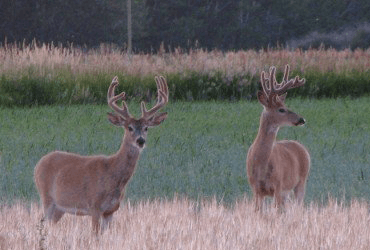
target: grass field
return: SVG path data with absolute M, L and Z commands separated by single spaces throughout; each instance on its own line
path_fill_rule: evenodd
M 149 130 L 147 147 L 140 158 L 136 172 L 128 186 L 126 194 L 131 201 L 159 198 L 171 198 L 175 194 L 193 199 L 214 198 L 229 203 L 251 193 L 247 180 L 245 163 L 247 151 L 257 133 L 262 106 L 256 102 L 183 102 L 171 103 L 166 107 L 170 117 L 160 126 Z M 87 155 L 96 154 L 112 154 L 118 150 L 124 130 L 113 126 L 106 119 L 107 106 L 82 105 L 80 106 L 62 106 L 2 109 L 0 113 L 0 150 L 2 154 L 0 166 L 0 196 L 3 202 L 14 199 L 31 200 L 39 200 L 33 182 L 33 169 L 38 160 L 47 153 L 54 150 L 63 150 Z M 307 124 L 303 127 L 283 127 L 277 136 L 281 139 L 297 139 L 310 150 L 312 161 L 311 171 L 307 185 L 306 202 L 319 202 L 326 201 L 328 195 L 348 201 L 355 198 L 370 200 L 370 152 L 370 111 L 369 98 L 341 99 L 312 100 L 288 99 L 287 104 L 290 108 L 305 117 Z M 129 103 L 130 111 L 139 116 L 139 103 Z
M 61 48 L 50 45 L 34 46 L 5 45 L 0 51 L 0 102 L 10 106 L 28 105 L 32 108 L 0 108 L 0 249 L 244 249 L 370 249 L 369 213 L 370 189 L 370 97 L 329 99 L 287 99 L 287 106 L 307 119 L 305 127 L 281 128 L 277 138 L 298 140 L 309 149 L 312 161 L 306 192 L 304 208 L 289 203 L 282 214 L 268 207 L 261 215 L 254 212 L 251 200 L 251 192 L 246 176 L 246 154 L 257 133 L 262 106 L 255 101 L 244 101 L 230 102 L 182 102 L 173 100 L 189 100 L 196 96 L 188 87 L 199 90 L 199 86 L 216 85 L 217 93 L 225 91 L 220 87 L 231 84 L 235 79 L 240 86 L 257 84 L 259 72 L 275 64 L 278 69 L 289 63 L 294 71 L 307 78 L 312 87 L 305 96 L 315 96 L 320 89 L 330 94 L 321 96 L 341 96 L 355 86 L 361 87 L 343 96 L 363 96 L 367 89 L 370 50 L 297 50 L 245 51 L 229 52 L 194 50 L 187 53 L 175 48 L 171 53 L 137 54 L 130 58 L 117 48 L 106 46 L 85 52 L 77 48 Z M 171 95 L 183 86 L 186 99 L 172 97 L 166 109 L 170 115 L 163 124 L 149 131 L 148 144 L 142 155 L 135 173 L 127 187 L 125 200 L 115 215 L 110 229 L 97 239 L 90 232 L 90 218 L 66 215 L 55 227 L 39 223 L 42 213 L 33 180 L 34 166 L 42 156 L 53 150 L 63 150 L 87 155 L 116 153 L 123 137 L 123 130 L 113 126 L 106 120 L 107 105 L 89 105 L 31 106 L 36 103 L 98 103 L 105 98 L 107 84 L 116 73 L 120 76 L 121 83 L 133 88 L 131 100 L 140 100 L 137 92 L 154 85 L 153 75 L 162 74 L 169 78 Z M 128 105 L 133 114 L 139 115 L 139 103 L 132 101 Z M 231 98 L 220 98 L 235 100 L 238 93 L 232 93 Z M 195 72 L 201 78 L 191 78 Z
M 127 187 L 125 202 L 115 215 L 112 226 L 97 240 L 91 233 L 90 218 L 66 215 L 55 227 L 39 224 L 42 213 L 33 180 L 33 169 L 38 160 L 48 152 L 58 149 L 85 154 L 112 154 L 118 150 L 123 134 L 122 129 L 113 126 L 106 120 L 106 112 L 111 110 L 105 105 L 49 106 L 26 108 L 3 108 L 0 112 L 0 200 L 0 249 L 123 249 L 177 249 L 368 249 L 370 245 L 369 212 L 370 188 L 370 153 L 370 98 L 309 100 L 310 99 L 287 99 L 287 106 L 306 118 L 307 124 L 303 127 L 283 127 L 277 137 L 299 140 L 310 150 L 312 160 L 311 171 L 307 185 L 304 209 L 290 203 L 282 214 L 268 207 L 261 216 L 254 212 L 245 168 L 246 152 L 257 133 L 262 106 L 256 102 L 171 102 L 165 109 L 170 115 L 163 124 L 149 131 L 148 144 L 141 157 L 136 172 Z M 139 116 L 139 104 L 131 101 L 128 105 L 132 114 Z
M 275 210 L 270 208 L 262 214 L 255 214 L 253 204 L 248 199 L 240 199 L 231 209 L 215 201 L 196 202 L 185 199 L 175 199 L 171 201 L 141 201 L 134 205 L 126 202 L 115 214 L 110 228 L 97 238 L 91 234 L 91 222 L 89 218 L 66 215 L 57 225 L 53 226 L 39 222 L 42 212 L 36 204 L 16 204 L 11 207 L 0 207 L 0 248 L 16 250 L 31 249 L 89 249 L 93 250 L 102 249 L 129 249 L 136 250 L 156 249 L 167 250 L 174 249 L 193 250 L 258 249 L 262 250 L 271 249 L 282 249 L 286 250 L 309 249 L 365 250 L 370 248 L 370 217 L 367 203 L 354 201 L 346 207 L 332 200 L 324 208 L 311 204 L 304 208 L 289 203 L 284 213 L 279 213 Z

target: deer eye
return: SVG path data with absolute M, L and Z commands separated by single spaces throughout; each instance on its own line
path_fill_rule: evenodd
M 144 131 L 148 131 L 148 127 L 146 127 L 145 126 Z
M 128 126 L 128 130 L 131 132 L 134 130 L 132 126 Z
M 287 112 L 286 111 L 286 110 L 282 108 L 281 107 L 278 111 L 281 113 Z

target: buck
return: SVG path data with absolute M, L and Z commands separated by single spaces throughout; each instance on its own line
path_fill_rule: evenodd
M 108 113 L 108 120 L 114 125 L 124 128 L 124 135 L 120 149 L 116 154 L 109 156 L 98 155 L 94 156 L 83 156 L 76 154 L 58 151 L 52 152 L 42 157 L 35 167 L 34 175 L 35 183 L 41 199 L 44 211 L 44 216 L 50 221 L 57 223 L 65 213 L 77 215 L 88 215 L 92 217 L 92 228 L 97 233 L 105 228 L 112 219 L 113 213 L 118 210 L 124 195 L 124 189 L 134 172 L 139 156 L 145 145 L 148 127 L 157 126 L 167 118 L 167 112 L 157 114 L 157 111 L 168 103 L 168 87 L 165 79 L 161 76 L 155 78 L 158 91 L 157 103 L 148 112 L 143 101 L 141 105 L 142 117 L 137 119 L 130 115 L 128 108 L 124 100 L 125 92 L 115 96 L 114 91 L 119 82 L 116 76 L 112 81 L 107 93 L 108 105 L 117 113 Z M 122 108 L 116 103 L 122 99 Z
M 310 157 L 306 148 L 297 141 L 291 140 L 285 140 L 277 141 L 276 138 L 279 128 L 284 125 L 291 126 L 298 126 L 306 124 L 304 118 L 288 109 L 284 104 L 288 89 L 299 87 L 304 85 L 305 79 L 301 79 L 297 76 L 293 79 L 288 80 L 289 74 L 289 65 L 286 65 L 282 83 L 278 84 L 275 77 L 276 67 L 270 67 L 269 75 L 265 76 L 265 72 L 261 72 L 261 83 L 263 91 L 257 91 L 258 101 L 263 105 L 264 109 L 260 118 L 260 124 L 257 136 L 253 143 L 248 150 L 247 159 L 247 174 L 249 182 L 252 188 L 256 210 L 261 210 L 264 197 L 269 196 L 274 197 L 276 207 L 281 207 L 292 189 L 299 203 L 302 203 L 305 193 L 305 187 L 310 165 Z

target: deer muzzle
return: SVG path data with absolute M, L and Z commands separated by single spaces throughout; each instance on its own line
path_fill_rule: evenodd
M 143 148 L 145 143 L 145 139 L 143 137 L 139 137 L 136 141 L 137 145 L 141 148 Z
M 295 123 L 295 126 L 301 126 L 305 124 L 305 119 L 301 117 L 301 119 L 300 117 L 297 123 Z

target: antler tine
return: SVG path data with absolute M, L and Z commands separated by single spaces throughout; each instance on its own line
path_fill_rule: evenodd
M 283 79 L 281 83 L 277 83 L 276 76 L 276 68 L 274 67 L 275 68 L 274 75 L 273 88 L 275 93 L 276 92 L 283 88 L 286 83 L 288 83 L 289 71 L 290 70 L 289 65 L 286 65 L 284 73 Z
M 142 117 L 148 119 L 152 117 L 156 112 L 168 103 L 168 86 L 166 81 L 164 77 L 162 76 L 156 76 L 155 79 L 157 87 L 157 92 L 158 96 L 156 105 L 153 107 L 148 111 L 146 110 L 145 103 L 141 101 L 141 105 Z
M 116 87 L 118 84 L 118 78 L 116 75 L 112 80 L 112 81 L 108 89 L 107 96 L 107 100 L 110 101 L 108 100 L 114 96 L 114 92 Z
M 276 81 L 276 78 L 273 85 L 274 93 L 278 94 L 276 95 L 281 95 L 285 93 L 288 89 L 290 89 L 298 87 L 303 86 L 305 82 L 305 80 L 304 78 L 300 79 L 299 76 L 297 76 L 293 79 L 288 80 L 289 78 L 289 73 L 290 69 L 289 65 L 286 65 L 282 82 L 279 85 Z
M 160 76 L 157 78 L 160 85 L 162 86 L 160 88 L 163 92 L 164 94 L 165 95 L 161 96 L 165 98 L 164 102 L 167 103 L 168 101 L 168 86 L 164 77 L 162 76 Z
M 270 66 L 270 76 L 269 74 L 270 78 L 269 80 L 270 84 L 271 92 L 274 93 L 276 81 L 276 74 L 275 76 L 276 71 L 276 67 L 272 66 L 271 68 Z
M 108 89 L 107 98 L 108 105 L 115 111 L 119 114 L 125 119 L 126 119 L 132 116 L 129 113 L 128 108 L 124 100 L 122 99 L 124 99 L 126 95 L 125 92 L 123 92 L 116 96 L 114 96 L 115 89 L 118 84 L 119 84 L 117 75 L 115 76 L 112 81 Z M 122 108 L 119 107 L 116 102 L 119 100 L 122 100 Z
M 261 80 L 260 78 L 262 88 L 266 96 L 269 96 L 271 92 L 271 84 L 270 79 L 265 77 L 265 73 L 266 74 L 263 70 L 261 74 Z

